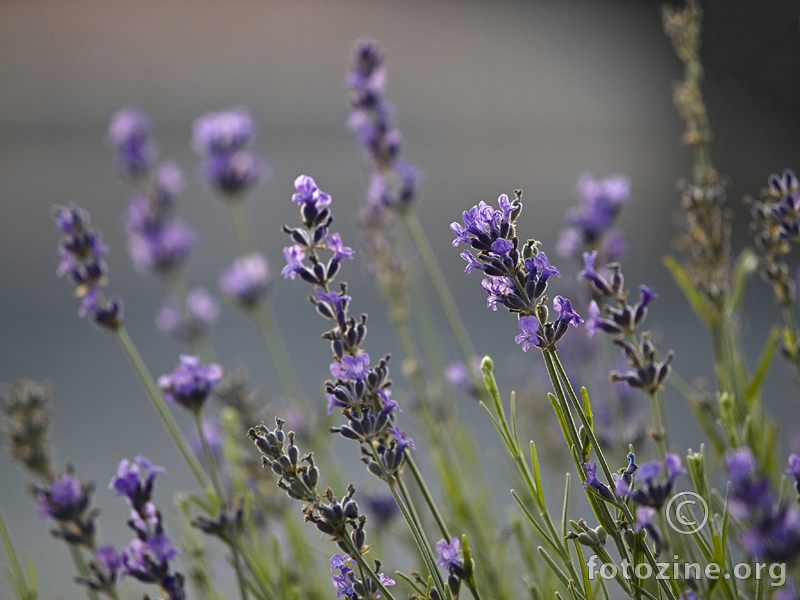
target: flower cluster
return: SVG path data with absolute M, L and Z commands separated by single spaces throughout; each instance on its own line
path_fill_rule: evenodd
M 109 252 L 98 232 L 90 227 L 90 218 L 88 212 L 74 204 L 67 206 L 54 206 L 53 215 L 59 230 L 64 234 L 59 247 L 60 262 L 57 271 L 58 276 L 67 276 L 76 287 L 76 295 L 81 298 L 80 317 L 89 316 L 96 325 L 112 330 L 118 329 L 122 322 L 122 300 L 116 296 L 106 300 L 100 289 L 106 282 L 108 269 L 103 257 Z
M 337 599 L 343 596 L 348 600 L 357 600 L 361 598 L 367 598 L 377 600 L 381 598 L 381 591 L 371 579 L 359 580 L 356 572 L 350 565 L 354 562 L 349 555 L 336 553 L 331 557 L 330 562 L 332 576 L 331 582 L 337 593 Z M 383 573 L 379 573 L 380 582 L 385 587 L 392 587 L 396 582 Z M 375 571 L 380 572 L 380 562 L 376 560 Z
M 214 387 L 222 382 L 222 369 L 218 364 L 202 365 L 198 357 L 189 355 L 180 355 L 180 365 L 172 373 L 163 375 L 159 379 L 159 384 L 167 400 L 180 405 L 194 413 L 199 413 L 206 399 Z
M 498 198 L 499 210 L 481 202 L 462 214 L 463 224 L 454 221 L 449 228 L 457 235 L 452 245 L 466 244 L 477 252 L 476 256 L 469 250 L 462 251 L 461 256 L 467 263 L 466 272 L 481 270 L 486 276 L 481 285 L 488 294 L 487 307 L 495 310 L 498 303 L 519 316 L 519 333 L 514 340 L 527 352 L 532 345 L 545 349 L 555 349 L 557 343 L 566 333 L 569 325 L 576 327 L 584 320 L 573 309 L 569 300 L 560 296 L 554 298 L 553 306 L 559 316 L 553 321 L 547 322 L 548 311 L 544 303 L 548 280 L 553 275 L 560 277 L 559 270 L 551 266 L 545 253 L 539 250 L 539 243 L 534 240 L 528 240 L 521 249 L 515 226 L 522 207 L 521 200 L 522 190 L 516 190 L 513 202 L 504 194 Z
M 34 486 L 33 491 L 40 508 L 39 513 L 40 518 L 51 518 L 57 522 L 59 527 L 51 532 L 55 537 L 64 540 L 67 544 L 80 545 L 89 548 L 94 547 L 95 529 L 95 520 L 99 511 L 90 508 L 91 495 L 94 488 L 91 483 L 82 484 L 69 472 L 58 478 L 54 480 L 47 486 L 42 487 Z
M 140 109 L 134 106 L 129 106 L 115 113 L 111 120 L 108 132 L 108 140 L 116 152 L 118 166 L 125 175 L 133 179 L 139 178 L 148 174 L 155 162 L 157 155 L 157 146 L 151 134 L 149 117 Z
M 156 474 L 166 472 L 163 468 L 152 465 L 144 456 L 138 456 L 133 463 L 125 459 L 120 462 L 116 476 L 110 481 L 109 488 L 116 491 L 117 495 L 124 496 L 131 509 L 131 517 L 127 524 L 137 535 L 121 553 L 122 576 L 129 576 L 145 583 L 158 584 L 168 595 L 169 600 L 184 600 L 186 596 L 183 574 L 171 571 L 170 561 L 180 553 L 164 531 L 161 513 L 151 501 Z
M 253 186 L 267 176 L 269 169 L 266 162 L 259 153 L 251 148 L 255 135 L 255 126 L 249 111 L 243 107 L 236 107 L 224 111 L 207 114 L 197 119 L 193 126 L 193 149 L 202 157 L 201 170 L 204 179 L 228 199 L 233 199 Z
M 155 321 L 157 327 L 161 332 L 169 334 L 180 341 L 191 342 L 205 335 L 209 329 L 218 319 L 220 312 L 219 304 L 209 292 L 203 288 L 198 287 L 190 290 L 186 297 L 185 312 L 181 307 L 177 298 L 170 296 L 166 298 L 156 316 Z
M 583 174 L 577 185 L 577 191 L 582 204 L 567 211 L 566 216 L 568 227 L 561 232 L 557 245 L 557 253 L 563 257 L 580 259 L 584 251 L 598 251 L 609 261 L 617 260 L 624 252 L 625 242 L 622 232 L 614 227 L 616 219 L 623 205 L 628 202 L 630 194 L 630 180 L 622 175 L 613 175 L 601 180 L 594 179 L 590 174 Z
M 750 448 L 741 448 L 729 452 L 725 458 L 731 487 L 729 504 L 732 515 L 743 523 L 744 529 L 739 540 L 746 553 L 754 558 L 769 560 L 775 562 L 790 562 L 800 555 L 800 514 L 797 508 L 785 503 L 779 502 L 771 490 L 768 479 L 759 475 L 757 469 L 756 460 Z M 789 462 L 790 467 L 787 472 L 797 478 L 800 474 L 798 457 L 794 455 Z
M 137 271 L 168 276 L 183 265 L 195 246 L 195 233 L 189 225 L 174 214 L 175 200 L 183 186 L 182 174 L 174 163 L 164 163 L 158 169 L 155 175 L 152 187 L 147 193 L 135 192 L 130 201 L 124 217 L 126 231 L 128 235 L 128 251 L 133 264 Z
M 399 157 L 403 147 L 403 137 L 393 122 L 394 106 L 384 99 L 386 80 L 383 52 L 374 40 L 364 40 L 357 43 L 353 53 L 351 68 L 346 83 L 351 92 L 351 104 L 353 111 L 348 122 L 349 127 L 356 133 L 359 144 L 365 149 L 372 169 L 367 196 L 368 203 L 363 220 L 368 223 L 380 218 L 385 209 L 401 211 L 411 206 L 418 197 L 421 174 L 417 168 Z
M 252 309 L 267 295 L 271 286 L 271 278 L 266 258 L 261 253 L 256 252 L 237 257 L 229 268 L 223 272 L 219 279 L 219 286 L 221 291 L 245 309 Z
M 627 303 L 628 292 L 624 288 L 624 278 L 619 263 L 612 263 L 607 266 L 610 276 L 606 278 L 596 270 L 597 251 L 590 253 L 584 253 L 584 270 L 579 274 L 579 278 L 588 280 L 598 297 L 606 300 L 601 308 L 596 300 L 592 300 L 588 309 L 589 316 L 586 323 L 587 332 L 591 337 L 599 330 L 616 337 L 613 342 L 622 348 L 632 369 L 622 373 L 612 372 L 612 381 L 624 381 L 630 386 L 652 394 L 659 390 L 670 373 L 673 353 L 669 352 L 665 360 L 657 361 L 657 347 L 650 341 L 648 332 L 643 333 L 635 345 L 629 338 L 635 338 L 636 331 L 646 318 L 648 306 L 658 296 L 653 290 L 644 285 L 640 286 L 640 299 L 633 307 Z

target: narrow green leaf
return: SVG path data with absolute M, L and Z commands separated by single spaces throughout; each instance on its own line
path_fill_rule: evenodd
M 582 551 L 582 549 L 576 538 L 573 541 L 581 570 L 585 593 L 588 600 L 593 600 L 595 594 L 591 584 L 591 580 L 589 576 L 588 567 Z
M 565 587 L 569 588 L 569 579 L 567 576 L 560 568 L 550 556 L 543 547 L 539 546 L 538 550 L 540 554 L 548 564 L 554 573 L 561 581 Z M 557 597 L 559 592 L 556 592 Z
M 725 307 L 725 313 L 730 316 L 734 314 L 742 300 L 747 278 L 758 266 L 758 260 L 752 250 L 746 248 L 738 255 L 732 274 L 732 282 L 731 291 Z
M 717 319 L 717 315 L 696 287 L 682 266 L 675 258 L 670 255 L 665 255 L 661 261 L 670 273 L 697 315 L 710 328 Z
M 781 333 L 781 326 L 775 325 L 771 329 L 766 340 L 754 372 L 745 390 L 746 400 L 748 405 L 758 394 L 768 371 L 775 353 Z
M 561 533 L 562 537 L 567 537 L 568 509 L 569 499 L 570 477 L 570 473 L 566 472 L 566 477 L 564 493 L 564 497 L 562 509 L 562 529 Z
M 533 469 L 534 479 L 536 487 L 536 491 L 540 507 L 544 507 L 546 503 L 544 495 L 541 474 L 538 458 L 538 454 L 533 440 L 530 440 L 530 447 Z

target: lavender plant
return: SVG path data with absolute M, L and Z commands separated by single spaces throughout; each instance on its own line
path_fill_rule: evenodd
M 108 249 L 85 210 L 73 204 L 52 209 L 61 238 L 57 273 L 74 284 L 80 315 L 115 337 L 173 443 L 197 482 L 196 488 L 176 499 L 183 527 L 175 526 L 154 503 L 155 479 L 165 471 L 142 456 L 122 461 L 108 487 L 126 500 L 134 537 L 122 550 L 101 542 L 100 511 L 92 505 L 93 483 L 78 480 L 74 466 L 58 467 L 49 437 L 51 386 L 23 380 L 2 388 L 2 436 L 11 457 L 36 481 L 30 491 L 54 537 L 67 546 L 75 565 L 75 581 L 91 600 L 151 593 L 170 599 L 227 597 L 215 578 L 208 548 L 221 549 L 241 600 L 282 598 L 372 600 L 406 597 L 419 600 L 539 598 L 685 600 L 796 599 L 800 530 L 800 456 L 778 460 L 777 427 L 764 405 L 760 392 L 779 337 L 773 332 L 755 369 L 748 369 L 737 325 L 748 273 L 756 267 L 771 286 L 783 317 L 783 355 L 798 366 L 798 333 L 793 311 L 795 283 L 787 260 L 798 235 L 798 182 L 791 169 L 770 177 L 761 201 L 749 200 L 758 257 L 747 248 L 734 257 L 723 183 L 710 161 L 711 132 L 700 88 L 701 10 L 692 0 L 685 8 L 664 10 L 664 27 L 687 71 L 674 96 L 687 128 L 684 139 L 696 154 L 692 181 L 681 184 L 686 231 L 683 262 L 667 256 L 664 263 L 713 337 L 717 403 L 710 406 L 679 377 L 674 351 L 659 352 L 656 334 L 641 330 L 657 294 L 645 284 L 633 301 L 623 278 L 624 237 L 616 219 L 630 196 L 630 180 L 618 174 L 599 181 L 585 174 L 577 184 L 581 205 L 571 209 L 555 250 L 565 265 L 552 264 L 523 208 L 522 191 L 499 195 L 496 207 L 481 200 L 449 226 L 469 272 L 480 271 L 488 309 L 504 308 L 516 318 L 516 335 L 507 327 L 506 344 L 539 359 L 547 375 L 548 427 L 561 432 L 567 465 L 562 506 L 553 505 L 552 469 L 522 424 L 515 392 L 506 404 L 491 357 L 479 361 L 416 212 L 421 172 L 400 156 L 404 141 L 395 124 L 396 108 L 386 100 L 384 53 L 376 41 L 357 42 L 347 81 L 352 111 L 349 123 L 366 155 L 369 172 L 366 207 L 360 213 L 368 265 L 384 297 L 402 354 L 403 380 L 390 379 L 391 356 L 366 352 L 367 314 L 351 315 L 359 294 L 338 279 L 345 265 L 362 258 L 333 228 L 332 198 L 307 174 L 296 177 L 291 198 L 301 213 L 299 225 L 285 225 L 283 281 L 311 285 L 308 301 L 327 324 L 322 334 L 331 355 L 329 375 L 303 372 L 319 391 L 306 394 L 289 360 L 266 297 L 277 284 L 251 230 L 244 197 L 268 174 L 268 165 L 254 147 L 255 121 L 244 106 L 205 115 L 194 122 L 192 147 L 201 156 L 200 176 L 230 208 L 238 255 L 218 280 L 220 290 L 260 331 L 287 409 L 270 420 L 242 372 L 217 362 L 207 333 L 221 310 L 205 288 L 187 289 L 185 263 L 197 236 L 174 212 L 183 177 L 174 163 L 156 164 L 158 153 L 146 113 L 130 106 L 113 116 L 108 132 L 120 172 L 134 189 L 124 220 L 133 265 L 164 280 L 172 291 L 155 319 L 159 328 L 193 347 L 155 380 L 125 328 L 122 299 L 104 292 L 109 283 Z M 680 449 L 669 437 L 662 393 L 667 384 L 682 390 L 715 451 Z M 453 390 L 444 389 L 445 344 L 435 334 L 405 247 L 412 242 L 447 319 L 462 358 L 445 375 Z M 471 428 L 448 403 L 461 392 L 479 401 L 500 439 L 502 463 L 488 476 L 481 465 L 496 451 L 486 427 Z M 11 566 L 6 575 L 18 599 L 37 598 L 35 568 L 24 571 L 1 514 L 0 535 Z M 185 408 L 195 423 L 190 439 L 172 413 Z M 619 349 L 625 367 L 607 361 L 600 337 Z M 647 409 L 637 393 L 648 396 L 651 444 L 641 432 Z M 618 394 L 623 426 L 616 426 L 610 394 Z M 702 502 L 703 515 L 686 513 L 687 497 Z M 332 414 L 326 431 L 308 414 Z M 333 438 L 349 447 L 340 457 L 327 442 Z M 582 271 L 570 278 L 569 261 L 582 262 Z M 513 499 L 509 516 L 501 507 Z

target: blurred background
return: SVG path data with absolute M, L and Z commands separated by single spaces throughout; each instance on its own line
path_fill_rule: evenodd
M 120 459 L 142 454 L 168 469 L 155 498 L 169 508 L 172 490 L 194 488 L 112 336 L 79 319 L 70 284 L 55 277 L 57 234 L 50 215 L 51 204 L 75 202 L 88 209 L 112 251 L 110 290 L 124 297 L 127 328 L 155 375 L 171 371 L 184 348 L 156 331 L 153 318 L 166 290 L 158 280 L 135 273 L 127 256 L 121 218 L 128 196 L 105 138 L 109 116 L 131 103 L 149 112 L 162 157 L 176 160 L 188 177 L 177 211 L 198 231 L 200 243 L 189 265 L 189 283 L 215 288 L 218 275 L 236 255 L 227 209 L 197 177 L 198 160 L 188 147 L 192 122 L 202 113 L 246 104 L 260 127 L 256 145 L 272 165 L 272 177 L 253 192 L 248 201 L 257 243 L 278 274 L 286 239 L 279 226 L 299 219 L 290 198 L 294 177 L 307 172 L 333 197 L 338 231 L 358 251 L 360 234 L 354 219 L 367 187 L 362 154 L 345 124 L 349 109 L 344 82 L 354 41 L 367 35 L 380 41 L 387 56 L 388 98 L 398 106 L 397 122 L 406 139 L 405 157 L 426 173 L 418 209 L 480 354 L 491 354 L 509 382 L 522 378 L 534 358 L 514 346 L 515 320 L 503 312 L 487 311 L 478 275 L 467 277 L 447 226 L 469 206 L 521 187 L 526 194 L 519 232 L 552 249 L 581 173 L 625 173 L 632 181 L 632 200 L 620 219 L 629 240 L 625 272 L 630 288 L 646 282 L 660 293 L 647 321 L 664 349 L 676 349 L 675 370 L 687 381 L 711 376 L 709 340 L 660 262 L 672 249 L 681 224 L 676 181 L 691 174 L 691 155 L 680 143 L 682 124 L 671 101 L 672 85 L 683 70 L 661 28 L 659 2 L 313 2 L 172 0 L 42 2 L 5 0 L 0 5 L 0 382 L 26 377 L 55 383 L 53 439 L 60 464 L 74 463 L 78 477 L 96 481 L 95 504 L 103 509 L 99 531 L 104 541 L 120 546 L 128 542 L 126 506 L 106 488 Z M 797 4 L 772 0 L 756 3 L 708 1 L 703 55 L 708 76 L 704 88 L 713 133 L 712 156 L 719 172 L 730 177 L 729 203 L 737 212 L 734 244 L 738 250 L 748 244 L 745 194 L 757 194 L 771 172 L 800 167 L 800 48 Z M 27 479 L 4 455 L 0 461 L 0 502 L 18 547 L 36 553 L 43 598 L 74 598 L 68 552 L 50 537 L 27 491 Z M 271 299 L 291 356 L 310 394 L 318 394 L 330 360 L 328 345 L 317 338 L 326 326 L 306 302 L 307 286 L 279 279 Z M 257 331 L 229 306 L 211 336 L 223 366 L 247 362 L 256 386 L 276 389 Z M 344 265 L 355 312 L 370 312 L 369 352 L 399 354 L 383 305 L 361 260 Z M 751 357 L 757 355 L 769 326 L 779 318 L 768 288 L 754 275 L 747 292 L 745 330 Z M 786 425 L 783 442 L 788 448 L 800 411 L 789 368 L 776 359 L 766 401 Z M 669 389 L 666 410 L 676 446 L 697 448 L 702 438 L 682 399 Z M 464 414 L 479 428 L 488 426 L 479 410 L 465 399 Z M 405 385 L 396 367 L 399 397 Z M 4 580 L 0 597 L 10 597 Z

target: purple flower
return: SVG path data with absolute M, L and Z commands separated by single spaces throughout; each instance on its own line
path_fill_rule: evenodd
M 331 579 L 332 586 L 337 590 L 337 598 L 346 595 L 352 595 L 356 593 L 353 587 L 354 579 L 353 571 L 349 566 L 352 560 L 350 556 L 346 554 L 340 554 L 336 553 L 330 558 L 331 573 L 335 573 Z M 334 572 L 338 570 L 339 574 Z
M 137 177 L 147 173 L 154 164 L 157 152 L 157 148 L 151 136 L 149 119 L 145 113 L 137 107 L 129 106 L 115 113 L 111 119 L 108 132 L 108 137 L 117 154 L 117 161 L 120 167 L 128 176 Z
M 331 260 L 338 262 L 344 257 L 352 259 L 354 256 L 354 252 L 352 248 L 343 246 L 340 234 L 336 233 L 331 233 L 327 238 L 327 245 L 328 249 L 334 252 L 334 256 Z
M 40 507 L 39 518 L 52 518 L 58 521 L 66 521 L 71 520 L 88 506 L 90 488 L 86 488 L 75 478 L 70 474 L 65 474 L 51 483 L 49 489 L 43 488 L 36 488 L 36 497 Z
M 205 334 L 208 329 L 216 322 L 220 312 L 219 303 L 203 288 L 194 288 L 188 294 L 186 298 L 185 314 L 174 297 L 168 297 L 157 314 L 155 319 L 157 328 L 162 332 L 169 334 L 181 341 L 190 341 Z
M 295 276 L 298 272 L 303 271 L 305 267 L 303 261 L 305 258 L 305 253 L 299 245 L 295 244 L 295 245 L 283 248 L 283 252 L 287 263 L 282 270 L 282 274 L 284 278 L 288 278 L 294 280 Z
M 593 465 L 585 461 L 584 466 L 586 473 L 586 478 L 584 482 L 584 487 L 587 488 L 591 487 L 607 500 L 615 501 L 616 499 L 608 486 L 600 481 L 596 476 L 597 470 L 596 464 Z
M 134 462 L 124 459 L 119 463 L 116 475 L 109 484 L 109 488 L 115 490 L 118 495 L 125 495 L 135 506 L 143 498 L 142 506 L 149 501 L 156 475 L 167 472 L 163 467 L 155 466 L 144 456 L 137 456 Z M 140 478 L 140 472 L 143 468 L 145 477 L 144 482 Z
M 687 472 L 681 465 L 680 457 L 675 454 L 667 454 L 664 460 L 664 464 L 667 475 L 666 481 L 659 483 L 654 481 L 661 472 L 661 465 L 657 460 L 640 465 L 636 471 L 638 480 L 643 480 L 645 484 L 632 489 L 628 478 L 615 475 L 616 489 L 616 495 L 631 497 L 638 505 L 660 509 L 671 494 L 675 481 L 678 476 Z
M 449 570 L 452 568 L 463 568 L 463 562 L 459 555 L 460 549 L 460 538 L 454 537 L 449 541 L 442 539 L 436 543 L 436 550 L 440 557 L 436 559 L 436 564 L 444 567 Z
M 103 298 L 99 287 L 95 286 L 85 292 L 81 300 L 81 305 L 79 309 L 79 316 L 84 317 L 89 316 L 92 322 L 100 327 L 115 331 L 122 325 L 123 315 L 123 304 L 121 298 L 114 296 L 107 300 Z
M 318 188 L 313 178 L 306 175 L 300 175 L 295 179 L 294 186 L 297 191 L 292 197 L 292 201 L 300 205 L 309 204 L 313 206 L 318 210 L 328 206 L 331 201 L 331 196 Z
M 621 232 L 611 230 L 621 208 L 628 200 L 630 192 L 630 182 L 625 176 L 613 175 L 604 180 L 596 180 L 586 173 L 580 179 L 577 189 L 581 202 L 580 206 L 568 210 L 566 215 L 569 228 L 561 233 L 557 249 L 561 256 L 578 258 L 584 250 L 604 249 L 604 254 L 608 259 L 613 254 L 618 256 Z M 610 248 L 608 239 L 613 235 L 615 248 Z
M 193 123 L 193 148 L 197 153 L 202 155 L 228 153 L 244 149 L 251 143 L 255 135 L 255 127 L 254 122 L 247 108 L 240 106 L 223 111 L 210 113 L 202 116 Z
M 350 379 L 361 380 L 368 374 L 369 370 L 370 357 L 367 353 L 363 353 L 356 356 L 346 355 L 342 358 L 341 362 L 342 372 L 344 376 Z
M 334 316 L 338 313 L 346 310 L 347 305 L 351 299 L 351 297 L 337 292 L 329 292 L 317 291 L 316 296 L 319 300 L 331 303 L 333 306 L 335 311 Z
M 258 152 L 250 150 L 239 150 L 234 152 L 218 153 L 211 154 L 203 159 L 200 169 L 203 176 L 209 183 L 225 194 L 233 196 L 241 193 L 254 186 L 269 175 L 269 165 Z
M 202 419 L 203 433 L 213 457 L 218 460 L 222 455 L 223 447 L 223 436 L 216 423 L 210 419 Z M 201 460 L 205 460 L 205 450 L 200 436 L 198 431 L 194 430 L 189 441 L 192 450 L 196 457 Z
M 577 313 L 572 310 L 571 302 L 559 295 L 554 298 L 553 305 L 555 309 L 560 315 L 557 321 L 572 325 L 576 327 L 584 321 Z
M 539 328 L 540 324 L 537 318 L 532 316 L 525 316 L 520 318 L 518 324 L 520 332 L 515 338 L 515 344 L 522 344 L 522 348 L 524 352 L 528 351 L 532 345 L 538 345 L 538 339 L 536 335 Z
M 402 455 L 407 447 L 412 449 L 416 449 L 414 440 L 408 437 L 396 426 L 388 427 L 389 434 L 390 432 L 397 442 L 396 451 L 396 455 Z
M 247 308 L 253 307 L 265 296 L 269 289 L 271 283 L 267 261 L 262 254 L 256 252 L 251 254 L 237 257 L 231 266 L 220 276 L 219 285 L 221 291 Z
M 166 274 L 179 267 L 186 259 L 194 248 L 195 240 L 195 234 L 192 228 L 183 221 L 177 218 L 171 218 L 143 231 L 138 231 L 131 233 L 128 243 L 128 251 L 134 266 L 140 272 L 154 271 L 160 274 Z
M 180 355 L 180 365 L 170 374 L 162 375 L 159 379 L 159 385 L 164 393 L 165 398 L 195 412 L 199 411 L 212 389 L 220 383 L 222 378 L 222 369 L 218 364 L 202 365 L 198 357 L 189 355 Z
M 367 495 L 365 499 L 367 507 L 379 527 L 386 526 L 401 513 L 394 498 L 390 492 L 384 492 L 371 495 Z
M 116 573 L 122 565 L 122 560 L 120 555 L 112 545 L 105 545 L 98 548 L 95 554 L 98 559 L 109 572 Z

